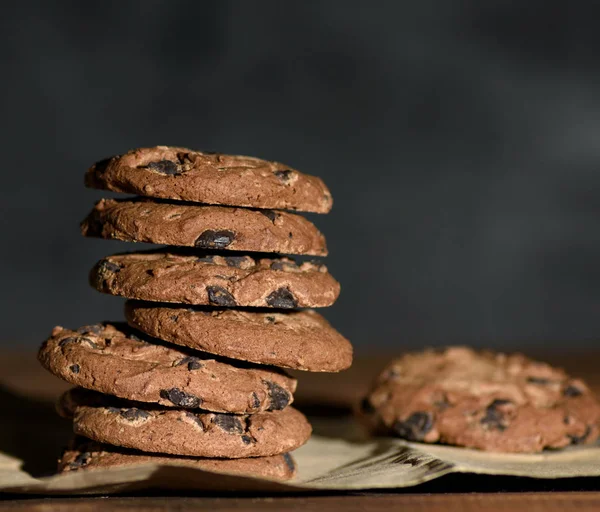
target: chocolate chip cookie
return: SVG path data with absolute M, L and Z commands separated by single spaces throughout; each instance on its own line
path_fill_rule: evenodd
M 297 381 L 277 369 L 246 365 L 233 361 L 221 362 L 208 355 L 163 344 L 157 340 L 141 339 L 144 335 L 124 325 L 98 324 L 81 328 L 75 331 L 57 327 L 53 330 L 52 335 L 41 347 L 38 358 L 46 369 L 71 384 L 132 400 L 155 403 L 166 406 L 234 413 L 250 413 L 282 409 L 292 402 Z
M 239 458 L 269 456 L 286 453 L 300 447 L 309 439 L 312 429 L 306 418 L 291 406 L 277 412 L 261 412 L 251 415 L 234 415 L 173 409 L 136 402 L 126 401 L 79 388 L 64 393 L 56 409 L 62 416 L 73 419 L 74 433 L 102 443 L 149 452 L 175 455 L 222 458 Z
M 436 442 L 491 451 L 533 453 L 548 448 L 559 448 L 575 444 L 589 444 L 595 442 L 599 436 L 600 405 L 587 386 L 580 380 L 571 378 L 562 371 L 540 362 L 533 361 L 520 354 L 497 354 L 489 352 L 478 352 L 462 347 L 452 347 L 445 350 L 408 354 L 391 363 L 383 372 L 361 406 L 361 416 L 369 421 L 376 429 L 413 441 L 432 443 Z
M 332 206 L 331 194 L 321 179 L 301 173 L 283 164 L 249 157 L 194 151 L 185 148 L 158 146 L 159 147 L 135 149 L 125 154 L 106 159 L 93 165 L 86 174 L 85 184 L 90 187 L 151 197 L 214 204 L 274 209 L 288 209 L 320 213 L 328 213 Z
M 334 303 L 340 293 L 340 285 L 322 264 L 306 262 L 299 265 L 289 258 L 271 259 L 267 258 L 255 259 L 249 256 L 224 256 L 180 254 L 161 251 L 112 255 L 100 261 L 91 271 L 90 282 L 93 287 L 102 292 L 142 300 L 228 307 L 245 306 L 289 309 L 299 307 L 326 307 Z
M 188 308 L 129 301 L 126 305 L 126 318 L 131 325 L 152 336 L 177 344 L 227 357 L 300 370 L 334 372 L 348 368 L 352 361 L 352 345 L 319 314 L 311 310 L 286 312 L 269 310 Z
M 205 206 L 152 201 L 144 198 L 127 200 L 101 199 L 81 225 L 82 235 L 128 241 L 211 249 L 325 256 L 327 252 L 325 238 L 311 222 L 298 214 L 269 210 L 255 210 L 216 206 Z
M 296 473 L 296 465 L 294 459 L 289 453 L 267 457 L 261 457 L 234 459 L 227 459 L 184 457 L 148 454 L 138 451 L 115 447 L 81 438 L 77 438 L 63 454 L 58 464 L 58 471 L 63 473 L 82 470 L 95 470 L 119 468 L 137 465 L 152 464 L 181 466 L 215 473 L 271 479 L 283 481 L 292 479 Z

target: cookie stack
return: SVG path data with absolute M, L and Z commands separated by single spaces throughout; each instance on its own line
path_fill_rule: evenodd
M 333 202 L 323 181 L 276 163 L 253 158 L 192 151 L 183 148 L 159 147 L 137 150 L 96 163 L 86 174 L 87 186 L 141 196 L 132 199 L 102 199 L 82 223 L 83 235 L 170 246 L 164 249 L 114 255 L 101 260 L 91 271 L 90 282 L 99 291 L 129 299 L 125 306 L 126 323 L 103 323 L 72 330 L 56 327 L 38 355 L 45 368 L 78 387 L 61 396 L 58 413 L 72 419 L 77 438 L 59 463 L 61 470 L 119 466 L 152 461 L 186 465 L 221 472 L 284 479 L 293 477 L 296 467 L 289 453 L 309 440 L 312 427 L 301 413 L 291 406 L 297 382 L 281 368 L 334 373 L 351 366 L 352 346 L 313 309 L 332 305 L 341 288 L 321 262 L 299 261 L 278 254 L 326 256 L 325 238 L 309 220 L 288 210 L 328 213 Z

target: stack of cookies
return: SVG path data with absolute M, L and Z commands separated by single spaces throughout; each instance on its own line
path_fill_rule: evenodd
M 294 476 L 295 464 L 289 453 L 309 440 L 312 427 L 301 413 L 291 406 L 297 382 L 281 368 L 333 373 L 351 366 L 352 345 L 312 308 L 331 306 L 338 297 L 340 286 L 320 261 L 298 261 L 281 255 L 326 256 L 325 238 L 309 220 L 285 209 L 327 214 L 333 201 L 323 181 L 280 164 L 253 158 L 192 151 L 172 146 L 136 150 L 96 163 L 85 176 L 89 187 L 136 194 L 143 197 L 100 200 L 82 224 L 83 235 L 171 246 L 165 249 L 114 255 L 101 260 L 91 271 L 90 282 L 99 291 L 129 299 L 125 306 L 126 323 L 103 323 L 72 330 L 56 327 L 38 355 L 45 368 L 78 387 L 67 392 L 58 403 L 59 414 L 72 419 L 77 437 L 59 464 L 60 470 L 122 466 L 140 462 L 169 462 L 221 472 L 284 479 Z

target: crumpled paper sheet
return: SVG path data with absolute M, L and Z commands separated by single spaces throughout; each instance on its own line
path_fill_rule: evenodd
M 217 474 L 185 467 L 148 464 L 105 470 L 78 471 L 36 479 L 21 469 L 22 461 L 0 453 L 0 492 L 48 495 L 57 494 L 106 494 L 157 489 L 165 490 L 263 492 L 301 492 L 305 491 L 387 489 L 414 486 L 450 473 L 469 473 L 491 475 L 523 476 L 548 479 L 589 476 L 600 476 L 600 446 L 575 447 L 533 455 L 497 454 L 446 446 L 404 442 L 398 439 L 386 438 L 362 441 L 352 441 L 318 436 L 314 436 L 309 442 L 293 454 L 299 467 L 298 476 L 292 481 L 283 483 L 262 479 Z

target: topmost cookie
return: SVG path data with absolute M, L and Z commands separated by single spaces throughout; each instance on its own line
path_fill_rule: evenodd
M 135 194 L 143 196 L 221 205 L 274 209 L 287 209 L 319 213 L 328 213 L 332 206 L 332 197 L 327 187 L 320 178 L 301 173 L 282 164 L 249 157 L 202 152 L 176 147 L 159 146 L 151 148 L 142 148 L 98 162 L 87 171 L 85 182 L 88 187 Z

